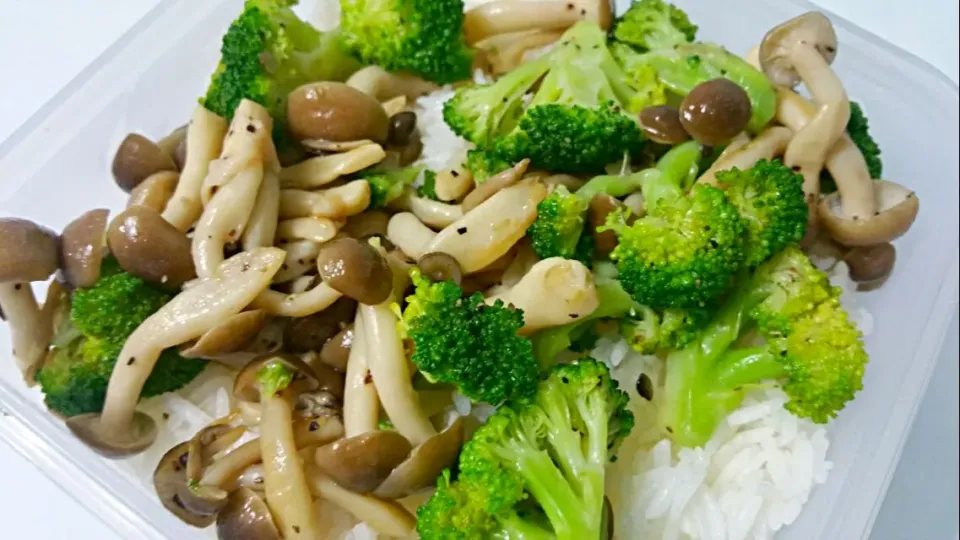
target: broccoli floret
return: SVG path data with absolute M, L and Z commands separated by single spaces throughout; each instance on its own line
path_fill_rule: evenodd
M 863 348 L 860 332 L 849 320 L 838 299 L 839 289 L 831 287 L 825 275 L 815 267 L 797 247 L 788 247 L 761 266 L 754 275 L 743 280 L 697 342 L 668 355 L 664 397 L 660 410 L 660 421 L 675 442 L 684 446 L 698 446 L 706 443 L 726 416 L 738 407 L 749 390 L 767 385 L 779 384 L 790 398 L 784 407 L 795 415 L 823 424 L 833 417 L 859 392 L 868 357 Z M 739 347 L 739 339 L 754 332 L 763 340 L 763 345 Z
M 462 0 L 341 0 L 341 29 L 345 44 L 364 63 L 378 65 L 389 71 L 407 71 L 439 84 L 447 84 L 470 78 L 474 51 L 467 46 L 463 34 L 464 5 Z
M 475 184 L 481 184 L 489 178 L 498 174 L 512 167 L 513 163 L 507 161 L 501 158 L 491 151 L 478 149 L 471 149 L 467 154 L 467 168 L 471 171 Z
M 516 334 L 523 325 L 523 311 L 513 309 L 498 301 L 491 305 L 485 304 L 481 293 L 463 298 L 463 291 L 452 281 L 433 283 L 414 269 L 411 273 L 415 289 L 402 313 L 402 323 L 415 348 L 411 359 L 425 377 L 432 382 L 454 384 L 462 394 L 475 401 L 481 401 L 496 405 L 510 399 L 531 398 L 536 391 L 538 371 L 530 340 Z
M 626 110 L 636 93 L 628 82 L 628 77 L 617 64 L 607 47 L 604 33 L 595 24 L 585 21 L 575 25 L 562 36 L 557 47 L 547 55 L 523 64 L 491 85 L 461 88 L 445 105 L 444 118 L 454 132 L 486 151 L 492 151 L 499 159 L 512 163 L 530 157 L 532 166 L 540 169 L 570 173 L 588 173 L 600 171 L 607 165 L 639 152 L 643 145 L 643 137 L 635 119 Z M 539 80 L 539 87 L 528 102 L 524 97 Z
M 597 176 L 572 193 L 565 187 L 559 186 L 552 191 L 550 195 L 538 204 L 536 219 L 527 232 L 534 252 L 542 259 L 560 257 L 579 260 L 589 266 L 594 254 L 593 236 L 585 231 L 586 219 L 590 202 L 596 194 L 605 194 L 614 197 L 622 197 L 640 189 L 655 172 L 647 170 L 628 175 L 609 175 Z
M 629 9 L 615 21 L 612 33 L 613 38 L 642 50 L 649 50 L 672 47 L 694 41 L 699 27 L 692 24 L 686 13 L 677 7 L 662 0 L 641 0 L 633 3 Z
M 626 83 L 636 92 L 627 104 L 627 111 L 636 114 L 647 108 L 666 104 L 668 100 L 666 85 L 658 78 L 656 70 L 648 64 L 637 64 L 633 66 L 624 65 L 627 77 Z
M 422 170 L 418 167 L 409 167 L 400 169 L 381 171 L 383 170 L 374 170 L 359 176 L 369 183 L 371 194 L 369 208 L 374 209 L 385 208 L 388 204 L 402 195 L 406 186 L 412 185 Z
M 745 263 L 752 268 L 757 266 L 788 245 L 800 242 L 806 233 L 808 218 L 808 210 L 802 186 L 803 178 L 777 160 L 773 161 L 762 160 L 751 168 L 743 171 L 735 168 L 717 173 L 717 180 L 729 200 L 738 210 L 745 223 Z
M 537 217 L 527 232 L 534 252 L 542 259 L 556 257 L 573 258 L 584 230 L 589 201 L 572 193 L 565 186 L 557 186 L 551 194 L 537 205 Z
M 606 366 L 588 357 L 575 363 L 555 367 L 539 386 L 534 403 L 510 404 L 499 409 L 465 446 L 459 461 L 459 476 L 453 483 L 447 473 L 440 479 L 437 492 L 417 513 L 417 530 L 424 540 L 455 538 L 469 539 L 516 538 L 575 540 L 596 537 L 602 527 L 605 471 L 606 463 L 614 457 L 618 446 L 634 426 L 634 418 L 627 408 L 628 397 L 610 376 Z
M 220 62 L 202 101 L 207 109 L 229 120 L 242 100 L 249 99 L 263 105 L 269 112 L 274 121 L 274 138 L 282 151 L 290 141 L 285 127 L 287 95 L 297 87 L 312 81 L 329 80 L 344 80 L 361 66 L 347 52 L 336 32 L 321 33 L 295 15 L 290 7 L 296 4 L 296 0 L 246 0 L 243 12 L 230 26 L 223 38 Z
M 880 179 L 883 171 L 880 147 L 869 132 L 869 122 L 862 108 L 858 103 L 850 101 L 850 115 L 846 129 L 848 135 L 861 152 L 866 162 L 871 179 Z M 835 180 L 825 168 L 821 174 L 821 192 L 826 193 L 832 193 L 836 191 Z
M 685 143 L 670 150 L 658 163 L 659 174 L 643 184 L 648 214 L 629 225 L 624 211 L 611 212 L 604 230 L 613 230 L 618 236 L 618 245 L 609 257 L 616 262 L 620 281 L 637 302 L 655 309 L 676 308 L 703 308 L 711 306 L 720 295 L 726 291 L 743 261 L 743 222 L 738 212 L 720 189 L 705 185 L 696 185 L 688 194 L 684 194 L 684 184 L 695 176 L 700 156 L 699 147 L 694 143 Z
M 436 192 L 436 183 L 437 173 L 431 170 L 425 170 L 424 172 L 422 184 L 417 189 L 418 196 L 422 198 L 433 200 L 440 200 Z
M 616 43 L 611 46 L 611 51 L 625 72 L 634 76 L 648 77 L 644 74 L 636 75 L 639 71 L 648 70 L 651 66 L 656 72 L 658 80 L 672 92 L 682 98 L 700 84 L 718 78 L 726 78 L 739 85 L 748 95 L 752 108 L 751 117 L 747 127 L 751 132 L 759 132 L 772 120 L 776 112 L 777 102 L 776 91 L 765 75 L 751 66 L 747 62 L 718 45 L 706 43 L 683 44 L 673 48 L 655 50 L 641 54 L 627 44 Z
M 646 306 L 639 306 L 634 315 L 620 320 L 620 334 L 633 349 L 643 354 L 654 354 L 662 350 L 670 350 L 684 347 L 698 338 L 709 322 L 714 310 L 707 308 L 693 308 L 689 309 L 673 308 L 658 311 Z
M 128 336 L 148 317 L 169 301 L 173 295 L 150 285 L 126 272 L 115 270 L 115 262 L 110 257 L 104 261 L 102 276 L 93 287 L 75 291 L 70 316 L 57 331 L 54 341 L 53 351 L 35 377 L 45 395 L 45 402 L 50 409 L 69 417 L 85 413 L 98 412 L 102 409 L 108 383 L 116 360 Z M 145 384 L 140 398 L 145 398 L 177 390 L 191 381 L 204 369 L 206 361 L 182 358 L 174 348 L 163 352 Z

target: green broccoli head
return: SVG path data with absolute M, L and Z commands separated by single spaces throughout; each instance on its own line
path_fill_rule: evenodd
M 582 359 L 573 364 L 558 366 L 540 383 L 535 400 L 526 404 L 509 404 L 500 408 L 465 446 L 459 461 L 459 478 L 451 484 L 448 474 L 442 477 L 436 493 L 418 512 L 417 532 L 426 540 L 445 538 L 589 538 L 596 535 L 602 524 L 605 466 L 635 423 L 626 407 L 628 398 L 610 377 L 606 366 L 591 359 Z
M 407 299 L 407 305 L 402 314 L 402 323 L 414 345 L 414 352 L 411 359 L 425 377 L 433 382 L 454 384 L 467 398 L 496 405 L 508 400 L 518 400 L 532 397 L 536 390 L 538 371 L 533 355 L 531 341 L 516 334 L 523 325 L 523 312 L 508 307 L 499 301 L 491 305 L 486 305 L 480 293 L 465 298 L 461 289 L 451 281 L 433 283 L 414 269 L 411 273 L 416 290 Z
M 407 167 L 402 169 L 388 170 L 375 170 L 359 175 L 369 183 L 371 194 L 369 208 L 374 209 L 385 208 L 388 204 L 401 196 L 407 186 L 412 185 L 419 175 L 421 168 L 417 167 Z
M 433 200 L 440 200 L 436 192 L 436 183 L 437 173 L 431 170 L 425 170 L 422 183 L 417 189 L 418 196 L 422 198 Z
M 640 306 L 633 315 L 623 318 L 619 324 L 621 336 L 630 344 L 631 348 L 642 354 L 654 354 L 662 350 L 670 350 L 682 348 L 696 340 L 709 322 L 714 310 L 709 308 L 693 308 L 689 309 L 673 308 L 658 311 L 646 306 Z
M 736 209 L 727 199 L 722 191 L 711 186 L 697 185 L 688 196 L 673 201 L 660 203 L 656 211 L 628 225 L 625 211 L 611 213 L 603 230 L 613 230 L 617 235 L 619 243 L 609 257 L 616 262 L 621 281 L 637 302 L 657 309 L 670 308 L 701 308 L 709 306 L 728 289 L 733 277 L 741 267 L 744 255 L 743 240 L 744 225 Z
M 865 160 L 869 174 L 872 179 L 881 179 L 883 171 L 881 152 L 879 146 L 871 134 L 869 128 L 869 122 L 861 106 L 856 102 L 850 101 L 850 116 L 846 129 L 848 135 L 861 152 Z M 831 193 L 836 191 L 835 180 L 825 168 L 821 174 L 821 191 L 825 193 Z
M 633 3 L 629 9 L 615 21 L 612 36 L 617 41 L 628 44 L 641 50 L 649 50 L 673 47 L 681 44 L 695 41 L 698 26 L 692 24 L 686 13 L 679 8 L 662 0 L 640 0 Z
M 860 390 L 867 360 L 859 330 L 853 325 L 839 303 L 839 289 L 830 287 L 826 275 L 815 267 L 797 247 L 788 247 L 761 266 L 754 275 L 743 279 L 696 342 L 669 355 L 660 420 L 675 441 L 683 446 L 696 446 L 706 443 L 726 416 L 738 407 L 749 390 L 767 385 L 779 384 L 790 399 L 784 406 L 794 414 L 822 423 L 834 417 Z M 750 342 L 763 341 L 762 345 L 743 347 L 738 345 L 746 334 L 751 336 Z
M 464 5 L 462 0 L 341 0 L 341 29 L 345 45 L 364 63 L 378 65 L 389 71 L 407 71 L 439 84 L 447 84 L 470 78 L 474 51 L 467 46 L 463 34 Z
M 522 64 L 493 83 L 463 86 L 457 89 L 453 97 L 443 104 L 443 119 L 453 132 L 481 148 L 488 148 L 493 145 L 494 141 L 510 132 L 515 128 L 524 109 L 524 97 L 550 67 L 549 57 L 542 57 Z
M 512 167 L 513 163 L 507 161 L 490 150 L 472 149 L 467 152 L 467 168 L 471 171 L 475 184 L 481 184 L 489 178 L 498 174 Z
M 229 27 L 223 38 L 220 63 L 201 102 L 208 110 L 230 120 L 242 99 L 249 99 L 264 106 L 274 120 L 274 140 L 282 147 L 289 143 L 286 127 L 286 106 L 288 94 L 297 87 L 309 82 L 323 80 L 344 80 L 361 66 L 346 51 L 336 33 L 321 33 L 295 15 L 290 7 L 296 4 L 296 0 L 246 0 L 243 12 Z
M 563 186 L 558 186 L 550 195 L 538 204 L 536 219 L 527 231 L 534 252 L 542 259 L 554 257 L 574 258 L 584 230 L 589 201 L 571 192 Z
M 74 292 L 70 316 L 56 332 L 52 352 L 35 377 L 45 395 L 45 402 L 50 409 L 67 416 L 101 411 L 108 383 L 116 360 L 127 338 L 142 322 L 170 300 L 173 294 L 156 288 L 140 279 L 120 270 L 111 257 L 104 261 L 101 279 L 92 287 Z M 207 366 L 204 360 L 182 358 L 174 348 L 163 352 L 145 384 L 140 397 L 145 398 L 176 390 L 191 382 Z
M 510 164 L 529 157 L 534 168 L 569 173 L 586 173 L 602 171 L 605 166 L 639 152 L 643 146 L 643 137 L 636 120 L 626 110 L 636 93 L 609 51 L 603 31 L 593 23 L 583 21 L 573 26 L 561 38 L 557 47 L 547 55 L 523 64 L 493 84 L 461 88 L 445 105 L 444 118 L 454 132 Z M 539 80 L 539 87 L 528 102 L 525 97 Z
M 745 245 L 746 263 L 750 268 L 757 266 L 789 245 L 800 242 L 806 233 L 808 218 L 808 210 L 802 186 L 804 178 L 778 161 L 762 160 L 751 168 L 743 171 L 736 168 L 718 173 L 717 180 L 730 202 L 738 209 L 746 227 Z

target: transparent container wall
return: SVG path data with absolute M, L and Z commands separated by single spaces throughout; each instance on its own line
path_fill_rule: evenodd
M 925 63 L 868 35 L 841 19 L 833 18 L 841 41 L 836 67 L 851 96 L 864 106 L 884 153 L 885 177 L 915 188 L 922 202 L 921 214 L 907 238 L 899 242 L 896 272 L 883 289 L 863 296 L 861 301 L 875 316 L 875 329 L 866 342 L 872 358 L 862 392 L 833 425 L 830 457 L 835 464 L 829 483 L 817 489 L 798 521 L 778 538 L 794 540 L 859 538 L 867 535 L 926 386 L 957 298 L 958 266 L 958 90 Z M 162 3 L 0 148 L 0 214 L 31 218 L 58 230 L 82 212 L 95 207 L 121 208 L 126 199 L 109 176 L 109 163 L 117 143 L 131 130 L 159 138 L 186 121 L 217 60 L 220 36 L 241 7 L 241 1 L 184 0 Z M 0 404 L 16 421 L 0 421 L 0 434 L 126 538 L 203 538 L 205 534 L 180 524 L 160 506 L 150 486 L 125 472 L 124 463 L 102 460 L 73 439 L 63 425 L 43 408 L 39 392 L 26 387 L 6 353 L 0 364 Z M 796 1 L 736 0 L 722 2 L 678 1 L 701 28 L 701 39 L 720 43 L 741 54 L 757 43 L 767 28 L 813 7 Z M 0 330 L 0 350 L 11 350 L 6 329 Z

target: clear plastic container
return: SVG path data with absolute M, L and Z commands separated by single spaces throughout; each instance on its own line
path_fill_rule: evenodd
M 863 296 L 862 302 L 875 316 L 875 330 L 866 343 L 872 358 L 863 391 L 832 426 L 830 457 L 835 464 L 829 482 L 817 489 L 797 522 L 781 534 L 782 539 L 854 539 L 867 537 L 926 388 L 958 297 L 958 95 L 956 86 L 923 61 L 872 36 L 839 17 L 834 17 L 841 48 L 835 65 L 850 95 L 869 112 L 872 129 L 884 151 L 885 175 L 915 189 L 923 203 L 919 218 L 907 237 L 899 242 L 897 271 L 881 290 Z M 31 218 L 58 230 L 83 211 L 97 207 L 119 208 L 126 202 L 109 177 L 110 155 L 124 134 L 135 130 L 158 138 L 186 120 L 217 61 L 220 36 L 240 8 L 239 0 L 180 0 L 161 3 L 0 147 L 0 214 Z M 6 353 L 0 364 L 0 407 L 12 415 L 0 423 L 0 435 L 125 538 L 202 538 L 205 534 L 180 523 L 161 507 L 150 487 L 122 471 L 116 463 L 99 458 L 71 436 L 62 423 L 44 409 L 39 392 L 26 386 Z M 798 0 L 731 0 L 720 2 L 678 1 L 701 27 L 701 38 L 726 45 L 732 51 L 743 52 L 760 40 L 766 29 L 815 6 Z M 0 350 L 11 350 L 6 329 L 0 330 Z

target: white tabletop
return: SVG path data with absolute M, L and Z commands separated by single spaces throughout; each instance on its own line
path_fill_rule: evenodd
M 5 1 L 0 26 L 0 136 L 3 140 L 160 0 L 86 0 L 80 3 L 63 0 Z M 958 321 L 956 315 L 952 324 L 954 331 L 948 340 L 926 398 L 870 540 L 948 540 L 957 538 L 958 478 Z M 3 538 L 98 540 L 120 540 L 114 533 L 13 450 L 0 442 L 0 475 L 4 486 L 0 491 L 0 516 L 4 517 Z M 954 0 L 932 0 L 880 3 L 870 0 L 814 0 L 820 5 L 932 63 L 957 82 L 958 78 L 958 2 Z

